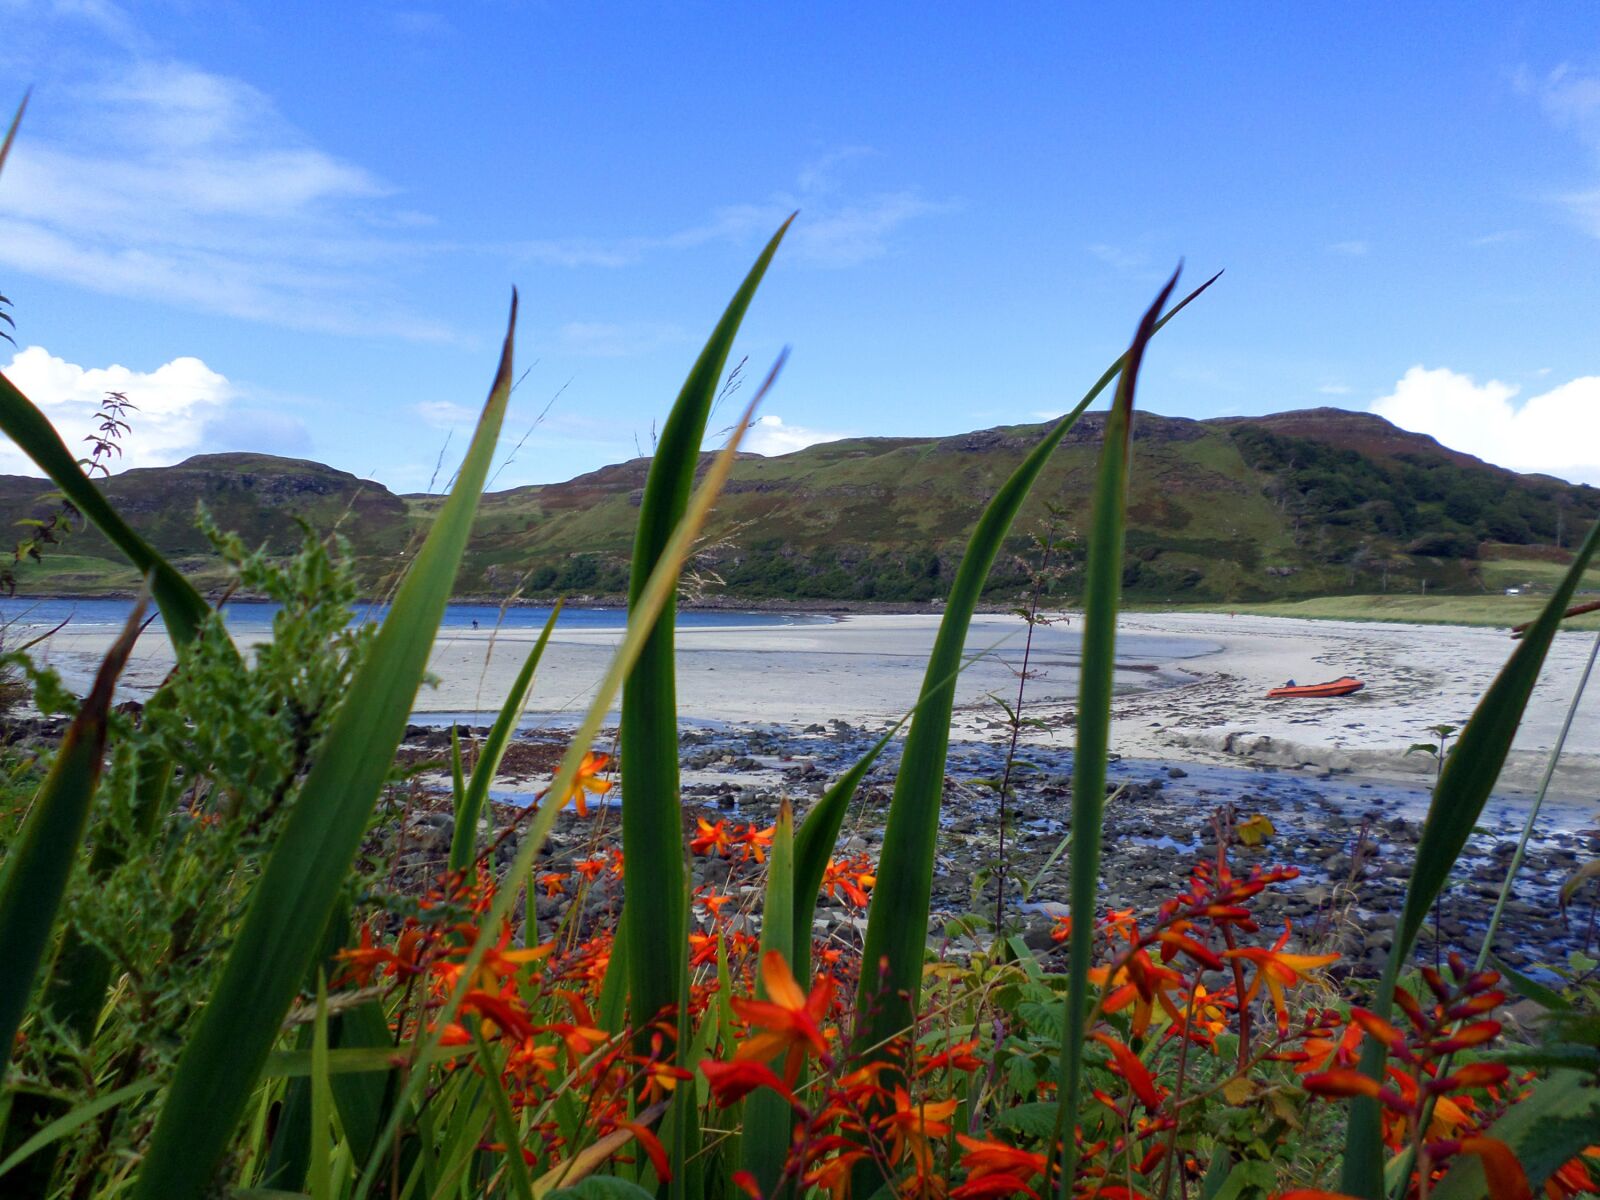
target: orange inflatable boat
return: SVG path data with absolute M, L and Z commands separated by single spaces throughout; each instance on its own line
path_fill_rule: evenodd
M 1323 698 L 1344 696 L 1360 690 L 1364 687 L 1364 681 L 1350 676 L 1345 676 L 1335 680 L 1311 685 L 1295 685 L 1292 680 L 1288 685 L 1272 689 L 1266 694 L 1268 698 Z

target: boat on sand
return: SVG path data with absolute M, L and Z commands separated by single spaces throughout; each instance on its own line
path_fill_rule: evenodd
M 1327 698 L 1345 696 L 1360 690 L 1365 686 L 1363 681 L 1352 676 L 1344 676 L 1335 680 L 1309 685 L 1297 685 L 1292 680 L 1284 686 L 1272 689 L 1267 692 L 1267 698 Z

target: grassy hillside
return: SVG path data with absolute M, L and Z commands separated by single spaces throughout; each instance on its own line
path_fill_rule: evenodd
M 1600 490 L 1497 469 L 1367 414 L 1322 409 L 1263 417 L 1197 421 L 1146 414 L 1138 417 L 1125 584 L 1132 597 L 1152 602 L 1248 602 L 1378 593 L 1478 594 L 1511 586 L 1549 586 L 1571 541 L 1600 511 Z M 697 561 L 708 593 L 740 598 L 924 603 L 942 597 L 978 511 L 1046 426 L 1000 427 L 947 438 L 866 438 L 829 443 L 780 457 L 742 456 Z M 296 517 L 349 538 L 374 591 L 394 575 L 412 538 L 436 510 L 437 497 L 400 495 L 319 464 L 253 454 L 199 456 L 172 468 L 125 472 L 106 486 L 121 508 L 160 548 L 205 566 L 206 547 L 192 520 L 197 502 L 252 542 L 288 546 L 297 535 Z M 514 489 L 485 497 L 459 588 L 464 594 L 505 595 L 521 583 L 525 594 L 615 595 L 623 590 L 633 522 L 649 461 L 639 458 L 556 484 Z M 1019 592 L 1029 576 L 1029 534 L 1044 525 L 1047 502 L 1062 506 L 1068 526 L 1083 519 L 1102 419 L 1093 414 L 1080 422 L 1048 467 L 990 583 L 995 598 Z M 24 578 L 26 588 L 93 591 L 128 586 L 128 575 L 97 536 L 85 533 Z M 40 510 L 38 481 L 0 476 L 0 507 L 12 520 Z

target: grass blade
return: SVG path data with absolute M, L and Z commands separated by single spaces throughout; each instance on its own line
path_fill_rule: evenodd
M 0 431 L 13 440 L 55 484 L 67 500 L 147 577 L 147 584 L 175 644 L 182 646 L 196 639 L 210 609 L 189 581 L 127 524 L 84 473 L 47 418 L 9 379 L 0 373 Z
M 1396 984 L 1429 911 L 1445 885 L 1495 785 L 1567 605 L 1600 545 L 1600 524 L 1593 526 L 1559 585 L 1478 704 L 1441 771 L 1421 836 L 1402 914 L 1372 1008 L 1386 1019 L 1392 1008 Z M 1378 1102 L 1365 1097 L 1353 1100 L 1347 1130 L 1340 1189 L 1350 1195 L 1376 1200 L 1383 1195 L 1383 1149 Z M 1368 1040 L 1359 1068 L 1371 1078 L 1382 1079 L 1387 1054 L 1381 1040 Z
M 2 170 L 7 160 L 31 96 L 31 87 L 25 94 L 9 126 L 3 142 L 0 146 L 0 170 Z
M 680 803 L 674 651 L 675 594 L 666 597 L 652 631 L 623 687 L 619 736 L 625 892 L 634 901 L 624 905 L 621 934 L 627 941 L 631 1024 L 641 1029 L 658 1013 L 677 1002 L 687 961 L 679 938 L 686 874 Z M 630 611 L 638 607 L 648 582 L 684 514 L 696 472 L 709 414 L 733 340 L 749 303 L 790 223 L 786 221 L 768 242 L 725 311 L 693 367 L 662 429 L 641 500 L 630 578 Z
M 503 1067 L 483 1037 L 481 1026 L 474 1025 L 473 1037 L 489 1097 L 493 1107 L 495 1125 L 505 1149 L 503 1154 L 514 1200 L 533 1200 L 532 1182 L 522 1152 L 522 1142 L 520 1130 L 512 1113 L 502 1080 Z
M 0 1179 L 35 1154 L 86 1125 L 102 1113 L 155 1090 L 161 1083 L 156 1079 L 146 1079 L 103 1094 L 72 1108 L 58 1119 L 40 1129 L 11 1153 L 0 1165 Z
M 791 1143 L 792 1110 L 787 1100 L 767 1087 L 751 1093 L 745 1103 L 745 1119 L 741 1147 L 742 1167 L 752 1173 L 763 1196 L 774 1196 Z M 792 967 L 796 942 L 794 924 L 781 916 L 794 910 L 794 840 L 792 808 L 786 798 L 780 806 L 769 862 L 760 945 L 761 962 L 774 952 Z M 757 992 L 759 999 L 770 999 L 762 983 Z M 771 1064 L 776 1071 L 782 1072 L 782 1061 Z
M 328 1066 L 328 1019 L 326 979 L 320 971 L 317 984 L 316 1013 L 313 1029 L 311 1074 L 310 1079 L 311 1111 L 311 1137 L 307 1176 L 307 1187 L 313 1200 L 332 1200 L 331 1165 L 333 1150 L 332 1113 L 333 1107 Z
M 795 976 L 804 987 L 810 983 L 812 930 L 819 896 L 828 863 L 833 856 L 843 819 L 862 780 L 886 747 L 910 718 L 908 713 L 829 789 L 808 812 L 794 838 L 792 963 Z
M 1053 450 L 1092 402 L 1123 369 L 1126 354 L 1113 363 L 1077 405 L 1059 421 L 994 496 L 976 526 L 951 590 L 904 749 L 889 814 L 866 933 L 854 1045 L 859 1049 L 883 1043 L 909 1027 L 919 999 L 937 831 L 956 680 L 968 628 L 990 568 L 1015 517 Z M 1152 330 L 1152 334 L 1207 289 L 1216 275 L 1175 306 Z M 879 995 L 879 963 L 886 966 L 885 986 Z
M 472 776 L 458 802 L 449 863 L 451 870 L 466 870 L 477 856 L 475 847 L 477 826 L 495 775 L 529 700 L 536 670 L 562 608 L 562 602 L 558 600 L 513 684 L 492 728 L 479 752 Z M 459 755 L 456 756 L 457 776 L 459 782 Z
M 569 795 L 581 766 L 608 713 L 611 704 L 655 628 L 656 619 L 676 589 L 679 573 L 731 472 L 740 443 L 757 408 L 773 384 L 783 361 L 781 357 L 748 405 L 722 451 L 714 459 L 662 553 L 630 615 L 624 635 L 558 767 L 548 793 L 551 798 Z M 414 1054 L 423 1059 L 437 1048 L 441 1030 L 455 1017 L 482 959 L 510 915 L 520 891 L 516 887 L 502 887 L 480 920 L 478 935 L 462 961 L 456 987 L 434 1016 L 434 1032 L 416 1044 Z M 427 1073 L 412 1070 L 372 1153 L 352 1200 L 366 1200 L 384 1154 L 397 1133 L 401 1114 L 415 1101 Z M 548 801 L 538 809 L 505 877 L 525 880 L 564 806 Z M 535 1183 L 535 1195 L 540 1195 L 543 1178 Z
M 1127 353 L 1115 400 L 1107 417 L 1094 502 L 1084 594 L 1084 633 L 1080 652 L 1077 739 L 1073 763 L 1073 799 L 1069 880 L 1072 930 L 1069 940 L 1068 992 L 1063 1029 L 1057 1127 L 1063 1131 L 1064 1155 L 1060 1194 L 1064 1200 L 1071 1196 L 1077 1146 L 1073 1134 L 1082 1074 L 1083 1026 L 1087 1014 L 1105 796 L 1105 784 L 1115 663 L 1115 638 L 1123 565 L 1133 405 L 1140 364 L 1160 312 L 1178 279 L 1175 272 L 1141 321 Z
M 414 562 L 349 691 L 361 701 L 341 707 L 310 770 L 252 897 L 227 963 L 179 1061 L 133 1193 L 140 1200 L 183 1200 L 203 1193 L 277 1036 L 280 1024 L 312 962 L 401 739 L 467 541 L 509 397 L 516 309 L 516 295 L 496 377 L 456 484 Z
M 109 713 L 117 682 L 143 626 L 145 599 L 141 594 L 122 631 L 103 660 L 92 687 L 66 733 L 22 827 L 0 867 L 0 964 L 0 1042 L 6 1062 L 27 1006 L 73 866 L 78 859 L 93 796 L 101 773 Z

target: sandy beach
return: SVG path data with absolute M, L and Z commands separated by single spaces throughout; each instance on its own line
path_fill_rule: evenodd
M 1429 756 L 1405 753 L 1434 723 L 1462 724 L 1515 645 L 1503 630 L 1202 614 L 1129 614 L 1120 625 L 1113 749 L 1125 757 L 1180 762 L 1252 762 L 1284 768 L 1414 779 L 1433 770 Z M 877 726 L 895 719 L 914 703 L 940 617 L 930 614 L 850 616 L 837 621 L 750 628 L 701 627 L 679 631 L 679 707 L 687 719 L 803 726 L 838 719 Z M 481 720 L 498 707 L 535 635 L 529 629 L 495 630 L 444 629 L 430 659 L 437 685 L 424 687 L 414 707 L 419 720 Z M 989 696 L 1015 697 L 1026 626 L 1013 615 L 979 615 L 973 623 L 966 650 L 974 660 L 958 682 L 957 739 L 992 740 L 1003 714 Z M 1501 781 L 1502 789 L 1534 788 L 1565 713 L 1594 635 L 1568 632 L 1558 637 Z M 557 630 L 540 669 L 529 716 L 557 722 L 581 714 L 619 636 L 612 630 Z M 1048 727 L 1027 735 L 1055 746 L 1071 746 L 1080 620 L 1075 615 L 1035 632 L 1026 704 Z M 1600 798 L 1600 689 L 1596 686 L 1579 711 L 1553 791 L 1570 799 Z M 67 628 L 40 649 L 72 679 L 86 679 L 110 634 Z M 1337 700 L 1271 701 L 1264 692 L 1291 679 L 1309 683 L 1349 673 L 1367 680 L 1365 691 Z M 156 685 L 172 663 L 165 636 L 153 629 L 143 637 L 125 679 L 132 695 Z

